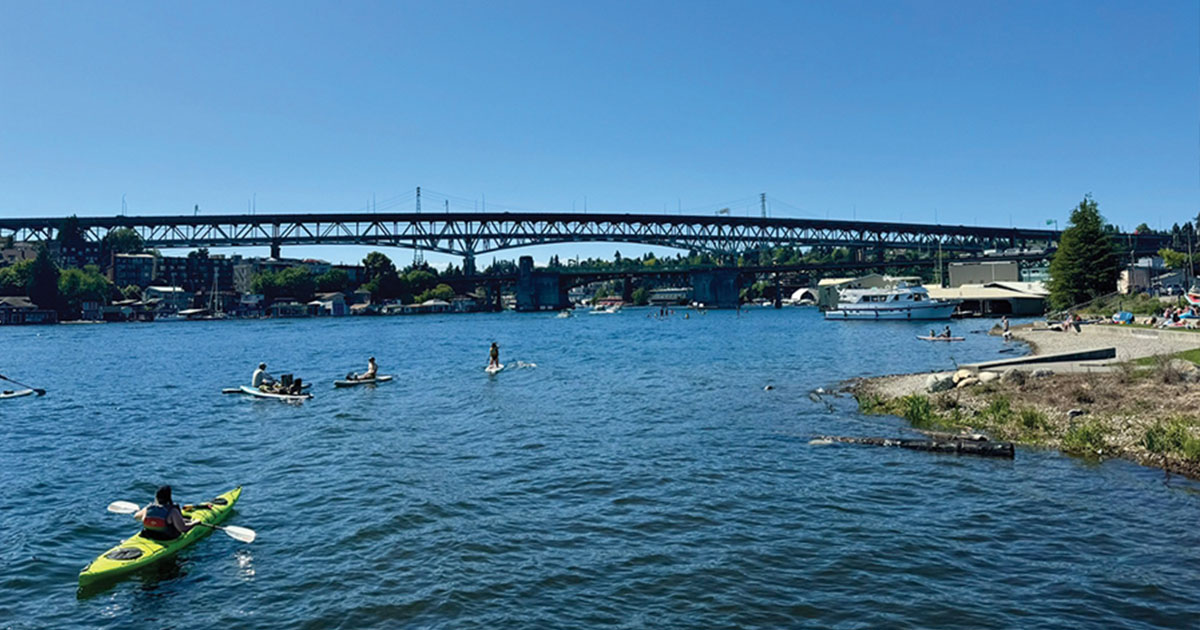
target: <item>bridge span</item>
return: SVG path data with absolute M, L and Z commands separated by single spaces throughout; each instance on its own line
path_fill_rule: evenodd
M 973 253 L 978 254 L 990 249 L 1051 248 L 1061 232 L 1041 229 L 816 219 L 654 214 L 520 213 L 453 212 L 449 213 L 348 213 L 79 217 L 75 220 L 82 237 L 97 242 L 114 229 L 127 228 L 138 232 L 147 247 L 161 248 L 232 247 L 267 246 L 277 257 L 282 246 L 339 244 L 414 248 L 461 256 L 470 264 L 476 255 L 528 246 L 580 242 L 608 242 L 635 243 L 726 255 L 779 246 L 830 246 L 878 250 L 895 249 Z M 68 219 L 43 217 L 39 218 L 0 218 L 0 238 L 11 236 L 16 240 L 48 240 L 56 237 Z M 1159 235 L 1134 236 L 1136 251 L 1155 251 L 1163 245 Z

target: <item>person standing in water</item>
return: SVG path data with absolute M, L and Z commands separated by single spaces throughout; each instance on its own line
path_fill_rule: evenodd
M 1002 328 L 1002 335 L 1003 339 L 1007 341 L 1011 338 L 1012 334 L 1010 330 L 1010 323 L 1007 316 L 1002 316 L 1001 324 Z
M 489 368 L 496 367 L 500 367 L 499 356 L 499 348 L 497 342 L 492 342 L 489 353 L 490 356 L 488 366 Z

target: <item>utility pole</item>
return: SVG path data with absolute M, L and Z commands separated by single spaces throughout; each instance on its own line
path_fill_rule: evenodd
M 416 266 L 423 262 L 423 258 L 422 251 L 420 247 L 419 241 L 414 241 L 415 246 L 414 251 L 413 265 Z M 416 189 L 416 213 L 420 215 L 421 209 L 421 189 L 418 185 Z

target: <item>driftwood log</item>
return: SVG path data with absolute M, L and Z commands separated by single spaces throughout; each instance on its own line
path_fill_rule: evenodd
M 815 440 L 835 442 L 904 448 L 913 450 L 1004 458 L 1011 459 L 1015 457 L 1015 450 L 1012 443 L 957 439 L 928 439 L 930 440 L 870 437 L 819 436 Z

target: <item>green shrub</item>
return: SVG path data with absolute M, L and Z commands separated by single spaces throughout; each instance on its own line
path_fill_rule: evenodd
M 1102 455 L 1107 447 L 1107 440 L 1104 429 L 1098 422 L 1093 421 L 1083 423 L 1070 428 L 1063 437 L 1062 441 L 1061 450 L 1066 453 L 1088 457 L 1096 457 Z
M 860 411 L 865 414 L 870 414 L 885 413 L 887 410 L 887 405 L 883 399 L 879 396 L 874 394 L 868 394 L 856 397 Z
M 979 415 L 988 422 L 999 425 L 1008 423 L 1011 420 L 1012 414 L 1011 404 L 1008 398 L 1004 396 L 998 396 L 991 400 L 987 406 L 979 412 Z
M 1158 422 L 1147 430 L 1141 442 L 1146 449 L 1153 453 L 1165 455 L 1176 455 L 1190 461 L 1200 461 L 1200 439 L 1193 434 L 1192 427 L 1193 423 L 1180 417 L 1163 422 Z
M 901 416 L 913 426 L 919 428 L 932 428 L 941 424 L 933 409 L 929 399 L 922 395 L 915 394 L 901 398 Z
M 1045 414 L 1035 409 L 1022 409 L 1018 416 L 1020 426 L 1029 431 L 1044 432 L 1049 428 L 1049 422 Z

